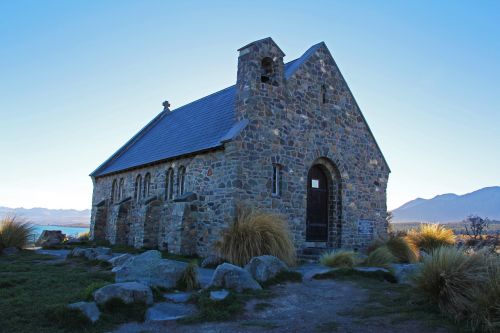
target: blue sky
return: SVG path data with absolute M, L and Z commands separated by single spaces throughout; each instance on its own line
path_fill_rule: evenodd
M 0 3 L 0 202 L 0 206 L 23 207 L 74 208 L 90 208 L 92 183 L 87 175 L 159 112 L 163 100 L 168 99 L 174 108 L 235 83 L 238 48 L 251 41 L 271 36 L 287 54 L 285 60 L 290 61 L 299 56 L 312 44 L 325 41 L 353 92 L 392 169 L 388 190 L 388 206 L 392 209 L 416 197 L 428 198 L 441 193 L 453 192 L 461 194 L 486 186 L 500 185 L 500 1 L 148 1 L 1 1 Z

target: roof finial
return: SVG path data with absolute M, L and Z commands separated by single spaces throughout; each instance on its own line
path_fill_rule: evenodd
M 164 101 L 162 104 L 162 105 L 164 108 L 163 112 L 164 111 L 170 111 L 169 106 L 170 108 L 170 103 L 168 101 Z

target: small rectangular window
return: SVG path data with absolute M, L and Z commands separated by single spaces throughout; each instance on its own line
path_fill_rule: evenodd
M 281 169 L 279 165 L 274 164 L 273 167 L 272 187 L 272 194 L 275 196 L 279 196 L 281 191 L 281 178 L 280 169 Z
M 319 188 L 319 180 L 317 179 L 312 179 L 311 183 L 311 187 L 314 188 Z

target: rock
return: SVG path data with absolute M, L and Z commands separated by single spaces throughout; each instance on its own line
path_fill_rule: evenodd
M 147 286 L 143 284 L 136 282 L 125 282 L 121 283 L 118 283 L 107 285 L 101 288 L 94 292 L 93 296 L 96 303 L 100 305 L 105 303 L 109 300 L 113 298 L 117 298 L 121 299 L 124 303 L 128 304 L 135 303 L 144 303 L 149 305 L 153 303 L 153 295 L 151 289 Z
M 115 270 L 115 278 L 116 282 L 135 281 L 151 286 L 158 286 L 166 288 L 171 288 L 175 287 L 177 282 L 182 275 L 188 263 L 179 262 L 173 260 L 161 259 L 160 251 L 152 250 L 130 258 L 121 266 Z
M 19 251 L 19 249 L 15 247 L 6 247 L 8 248 L 3 249 L 1 253 L 4 255 L 13 255 L 18 253 Z
M 175 293 L 167 293 L 163 295 L 166 299 L 175 303 L 183 303 L 187 302 L 190 298 L 192 294 L 192 292 L 179 292 Z
M 393 270 L 394 275 L 399 283 L 406 284 L 412 284 L 412 279 L 414 275 L 416 275 L 421 267 L 421 264 L 392 264 L 391 266 Z
M 47 247 L 61 244 L 65 239 L 67 235 L 63 234 L 61 230 L 43 230 L 41 234 L 35 244 L 35 245 L 43 247 Z
M 146 322 L 157 321 L 167 321 L 176 320 L 185 317 L 194 313 L 196 308 L 190 304 L 177 304 L 166 302 L 156 304 L 147 310 L 145 317 Z
M 97 260 L 97 257 L 101 255 L 106 255 L 110 256 L 112 254 L 112 250 L 110 248 L 104 247 L 99 247 L 95 248 L 89 248 L 84 251 L 84 256 L 89 260 Z
M 109 259 L 108 261 L 113 267 L 117 267 L 122 265 L 129 259 L 133 257 L 134 256 L 128 253 L 126 253 L 116 256 L 115 256 Z
M 364 272 L 373 272 L 380 271 L 386 273 L 390 273 L 390 271 L 388 269 L 380 267 L 354 267 L 353 269 L 357 271 Z
M 249 272 L 242 268 L 228 263 L 224 263 L 219 265 L 215 271 L 210 284 L 209 287 L 218 287 L 230 289 L 233 289 L 239 292 L 248 289 L 256 290 L 257 289 L 262 289 L 258 282 L 253 279 Z
M 288 271 L 288 268 L 286 264 L 276 257 L 269 255 L 265 255 L 252 258 L 249 263 L 245 266 L 245 270 L 247 270 L 256 281 L 260 282 L 264 282 L 273 278 L 281 271 Z
M 75 247 L 70 253 L 70 256 L 73 257 L 79 257 L 84 255 L 84 253 L 85 249 L 79 247 Z
M 223 263 L 224 261 L 221 257 L 214 255 L 209 255 L 202 261 L 201 266 L 203 268 L 214 268 Z
M 211 291 L 210 294 L 210 299 L 214 301 L 219 301 L 223 300 L 229 295 L 229 291 L 228 291 L 224 289 L 223 290 L 217 291 Z
M 112 257 L 111 255 L 107 255 L 101 254 L 103 255 L 98 255 L 96 258 L 96 260 L 106 262 L 108 262 Z
M 81 310 L 80 311 L 93 323 L 95 323 L 100 317 L 100 312 L 95 302 L 76 302 L 78 303 L 73 303 L 68 305 L 68 308 Z

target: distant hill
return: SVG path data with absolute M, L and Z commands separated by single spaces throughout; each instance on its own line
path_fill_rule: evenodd
M 30 222 L 37 225 L 47 225 L 70 226 L 89 226 L 90 220 L 90 210 L 57 209 L 37 208 L 28 209 L 22 208 L 15 208 L 1 207 L 0 205 L 0 217 L 10 214 L 14 214 L 17 216 L 24 218 Z
M 500 186 L 488 187 L 464 195 L 448 194 L 439 195 L 431 199 L 426 199 L 418 198 L 409 202 L 392 211 L 394 215 L 393 222 L 456 222 L 464 220 L 467 216 L 472 214 L 477 215 L 495 220 L 500 220 Z

